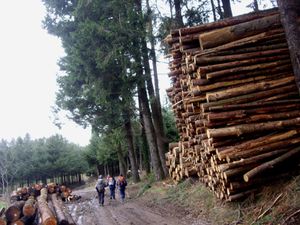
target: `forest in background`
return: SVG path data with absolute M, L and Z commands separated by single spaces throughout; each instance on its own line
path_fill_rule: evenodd
M 59 62 L 61 73 L 57 81 L 60 89 L 57 95 L 57 104 L 56 111 L 67 110 L 71 119 L 83 126 L 92 126 L 92 137 L 89 145 L 84 149 L 68 142 L 59 136 L 54 136 L 47 139 L 30 140 L 29 136 L 17 139 L 11 142 L 2 141 L 0 150 L 4 157 L 1 161 L 1 182 L 3 192 L 9 185 L 16 183 L 22 184 L 49 179 L 55 179 L 59 182 L 66 182 L 84 172 L 105 173 L 125 173 L 130 168 L 134 182 L 139 181 L 139 169 L 154 173 L 156 180 L 160 180 L 169 175 L 165 163 L 165 154 L 169 142 L 176 141 L 177 137 L 174 119 L 170 108 L 161 106 L 159 91 L 159 81 L 156 61 L 159 54 L 166 54 L 163 40 L 172 29 L 215 21 L 232 16 L 231 3 L 237 7 L 240 1 L 220 0 L 175 0 L 155 1 L 127 0 L 42 0 L 48 12 L 43 22 L 45 29 L 51 34 L 60 38 L 66 54 Z M 256 11 L 265 7 L 264 5 L 277 6 L 274 0 L 252 0 L 248 6 L 250 11 Z

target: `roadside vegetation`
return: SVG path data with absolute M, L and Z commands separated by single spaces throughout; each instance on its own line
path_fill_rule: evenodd
M 152 178 L 148 176 L 142 182 L 138 184 L 138 196 L 150 204 L 156 204 L 162 207 L 175 207 L 176 211 L 184 216 L 191 214 L 191 216 L 201 219 L 205 218 L 209 224 L 216 225 L 252 224 L 253 225 L 288 224 L 299 224 L 300 218 L 300 176 L 296 176 L 292 180 L 276 182 L 264 187 L 262 191 L 239 202 L 224 202 L 215 198 L 208 188 L 196 180 L 190 178 L 182 182 L 177 185 L 173 185 L 172 181 L 168 180 L 161 182 L 152 182 Z

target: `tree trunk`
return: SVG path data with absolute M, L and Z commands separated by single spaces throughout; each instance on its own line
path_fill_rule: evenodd
M 214 21 L 216 21 L 217 20 L 216 15 L 216 11 L 214 3 L 214 0 L 211 0 L 211 6 L 213 14 Z
M 253 8 L 255 12 L 258 12 L 259 10 L 258 4 L 257 0 L 253 0 Z
M 121 174 L 125 175 L 127 170 L 126 169 L 126 163 L 124 159 L 124 157 L 122 153 L 122 147 L 120 143 L 118 145 L 117 153 L 119 165 L 120 173 Z
M 159 156 L 164 173 L 164 176 L 168 176 L 168 172 L 167 168 L 165 164 L 165 155 L 167 148 L 166 138 L 165 136 L 162 116 L 160 104 L 159 99 L 155 94 L 151 77 L 151 72 L 149 63 L 148 50 L 146 40 L 146 35 L 144 35 L 141 39 L 141 54 L 143 58 L 143 65 L 145 73 L 145 79 L 147 84 L 147 88 L 150 100 L 150 102 L 152 113 L 153 124 L 154 126 Z M 145 34 L 145 29 L 142 23 L 141 22 L 140 27 L 141 31 Z M 140 14 L 142 13 L 140 10 Z M 154 54 L 155 56 L 155 51 Z
M 127 142 L 128 146 L 128 150 L 131 167 L 131 170 L 134 182 L 139 182 L 140 180 L 139 176 L 138 169 L 135 152 L 133 140 L 132 130 L 131 119 L 128 109 L 124 109 L 123 111 L 124 127 L 125 135 Z
M 220 19 L 224 19 L 224 13 L 221 6 L 220 0 L 217 0 L 218 5 L 217 8 L 218 13 L 220 17 Z
M 138 89 L 141 106 L 144 123 L 144 126 L 148 144 L 150 152 L 152 166 L 157 180 L 162 180 L 164 177 L 164 173 L 161 164 L 157 147 L 154 128 L 152 123 L 150 111 L 148 103 L 148 100 L 145 88 L 141 87 L 143 85 L 141 84 L 140 83 Z
M 224 11 L 224 18 L 232 17 L 232 12 L 231 7 L 230 0 L 222 0 L 223 7 Z
M 181 10 L 181 0 L 174 0 L 175 14 L 175 18 L 176 28 L 180 28 L 184 26 Z
M 144 168 L 147 174 L 150 173 L 151 169 L 149 154 L 149 148 L 147 143 L 147 139 L 146 135 L 145 130 L 142 112 L 140 98 L 138 98 L 139 102 L 140 119 L 141 127 L 141 143 L 142 157 L 143 161 L 142 163 L 144 164 Z
M 295 76 L 295 78 L 299 92 L 300 92 L 300 33 L 299 24 L 297 21 L 300 15 L 300 1 L 298 0 L 277 0 L 278 5 L 281 17 L 282 24 L 284 28 L 286 37 L 288 43 L 290 54 L 291 59 Z

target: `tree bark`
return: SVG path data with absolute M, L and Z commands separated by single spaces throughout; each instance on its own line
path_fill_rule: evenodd
M 126 167 L 126 163 L 124 159 L 124 157 L 122 153 L 122 147 L 120 142 L 118 145 L 117 152 L 118 160 L 119 164 L 120 174 L 124 174 L 122 175 L 126 174 L 127 169 Z
M 175 26 L 176 28 L 180 28 L 184 26 L 181 10 L 181 0 L 174 0 L 175 14 L 175 18 L 176 26 Z
M 145 89 L 143 86 L 143 84 L 139 84 L 138 90 L 141 106 L 144 123 L 144 126 L 148 144 L 150 152 L 151 161 L 155 175 L 157 180 L 162 180 L 164 177 L 164 172 L 162 168 L 161 163 L 158 152 L 155 134 L 154 128 L 152 123 L 150 110 L 149 108 L 147 94 Z
M 24 206 L 22 210 L 24 216 L 28 216 L 30 217 L 34 215 L 36 211 L 36 206 L 34 197 L 28 197 L 30 198 L 26 201 Z
M 47 190 L 48 189 L 44 188 L 41 190 L 41 194 L 37 199 L 39 212 L 40 212 L 41 217 L 43 225 L 57 225 L 57 221 L 55 217 L 49 207 L 47 201 Z
M 288 43 L 290 54 L 291 59 L 293 67 L 295 78 L 299 92 L 300 92 L 300 33 L 299 24 L 297 21 L 300 15 L 300 1 L 298 0 L 277 0 L 278 5 L 281 17 L 281 21 L 285 31 L 286 38 Z
M 232 12 L 231 7 L 230 0 L 222 0 L 223 7 L 224 11 L 224 18 L 232 17 Z
M 215 7 L 214 2 L 215 1 L 211 0 L 211 6 L 213 14 L 214 21 L 216 21 L 217 20 L 216 15 L 216 11 Z
M 131 170 L 134 182 L 139 182 L 140 180 L 136 158 L 136 156 L 133 141 L 132 128 L 131 121 L 131 117 L 128 111 L 128 110 L 125 109 L 123 112 L 124 126 L 125 136 L 127 141 L 129 157 L 131 166 Z M 124 175 L 126 175 L 125 173 Z

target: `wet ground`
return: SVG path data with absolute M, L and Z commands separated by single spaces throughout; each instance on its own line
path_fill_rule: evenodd
M 80 190 L 74 191 L 73 194 L 79 195 L 83 198 L 75 202 L 67 203 L 68 208 L 72 216 L 78 225 L 149 225 L 183 225 L 187 224 L 192 225 L 203 225 L 205 224 L 192 219 L 183 218 L 175 211 L 170 211 L 170 209 L 156 207 L 155 205 L 150 207 L 145 204 L 137 198 L 129 198 L 132 196 L 127 196 L 126 202 L 122 203 L 120 202 L 118 193 L 116 196 L 117 200 L 110 200 L 108 196 L 108 190 L 106 194 L 104 206 L 99 205 L 97 196 L 95 190 L 92 188 L 86 188 Z

